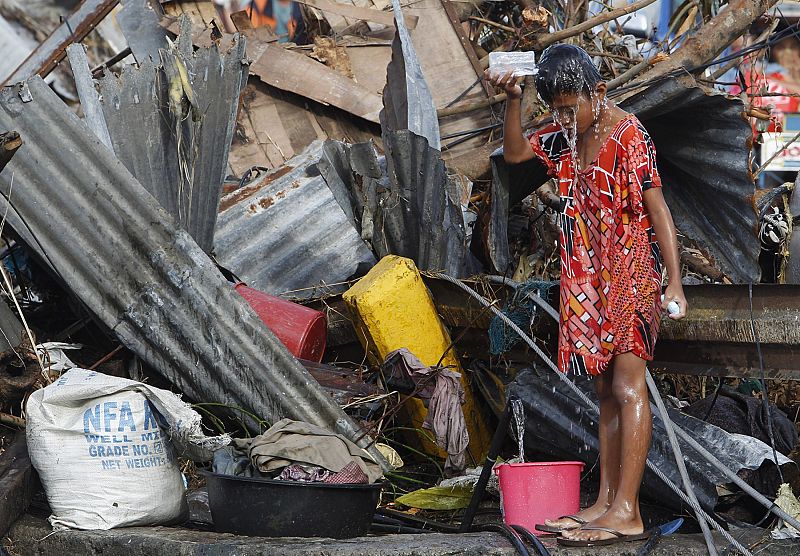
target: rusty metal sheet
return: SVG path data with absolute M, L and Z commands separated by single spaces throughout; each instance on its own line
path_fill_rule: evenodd
M 399 0 L 392 0 L 396 30 L 392 46 L 392 58 L 387 70 L 387 82 L 383 92 L 383 108 L 380 112 L 380 119 L 382 134 L 402 130 L 409 130 L 414 134 L 426 139 L 430 147 L 437 150 L 441 150 L 438 118 L 432 96 L 403 17 Z
M 297 298 L 305 298 L 330 291 L 345 291 L 342 282 L 365 273 L 377 262 L 368 245 L 362 240 L 352 221 L 337 201 L 316 166 L 322 155 L 323 141 L 315 141 L 302 153 L 291 159 L 283 166 L 265 174 L 250 184 L 223 197 L 214 240 L 214 251 L 220 263 L 254 288 L 276 295 L 284 294 Z
M 26 142 L 0 175 L 0 193 L 8 209 L 9 222 L 54 270 L 58 279 L 127 347 L 191 399 L 241 407 L 271 422 L 287 417 L 324 426 L 366 446 L 370 440 L 294 358 L 220 272 L 218 268 L 186 232 L 177 228 L 172 218 L 116 158 L 38 76 L 24 83 L 0 90 L 0 130 L 18 129 Z M 246 420 L 253 431 L 260 430 L 257 422 Z M 371 452 L 381 461 L 376 449 Z

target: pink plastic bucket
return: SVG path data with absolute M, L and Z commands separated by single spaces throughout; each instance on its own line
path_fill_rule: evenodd
M 580 476 L 584 466 L 583 462 L 568 461 L 564 462 L 518 463 L 499 465 L 496 470 L 499 480 L 504 521 L 508 525 L 521 525 L 537 535 L 543 534 L 535 529 L 535 525 L 543 523 L 547 519 L 553 519 L 565 515 L 573 514 L 579 511 L 580 491 Z

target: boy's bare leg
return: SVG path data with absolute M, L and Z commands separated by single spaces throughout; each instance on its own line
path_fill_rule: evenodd
M 638 534 L 643 532 L 643 524 L 639 509 L 639 492 L 652 434 L 652 418 L 645 379 L 646 362 L 631 353 L 617 355 L 613 362 L 613 377 L 612 390 L 613 396 L 619 406 L 621 440 L 619 485 L 612 503 L 604 514 L 591 522 L 592 526 L 611 528 L 624 534 Z M 562 533 L 564 537 L 577 540 L 596 540 L 614 538 L 612 534 L 601 531 L 587 531 L 579 529 Z
M 598 497 L 594 504 L 575 515 L 588 522 L 595 520 L 605 513 L 613 501 L 618 487 L 619 478 L 621 449 L 619 423 L 619 406 L 613 394 L 613 368 L 609 368 L 604 374 L 599 376 L 594 379 L 600 405 L 599 444 L 600 481 Z M 567 518 L 555 520 L 546 520 L 545 524 L 552 527 L 563 528 L 573 528 L 578 525 L 574 520 Z

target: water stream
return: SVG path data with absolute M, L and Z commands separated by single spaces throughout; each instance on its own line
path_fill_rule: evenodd
M 516 434 L 518 442 L 518 454 L 520 463 L 524 463 L 525 460 L 524 455 L 524 437 L 525 427 L 524 408 L 521 400 L 517 399 L 513 399 L 511 402 Z

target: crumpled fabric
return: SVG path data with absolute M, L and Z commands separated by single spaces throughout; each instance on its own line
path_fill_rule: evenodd
M 334 473 L 340 473 L 353 462 L 367 478 L 367 482 L 372 483 L 381 478 L 383 474 L 380 467 L 367 452 L 344 437 L 319 426 L 289 419 L 282 419 L 262 434 L 251 439 L 233 439 L 233 445 L 237 450 L 247 454 L 252 465 L 262 475 L 277 475 L 285 467 L 295 464 L 322 468 Z
M 389 353 L 383 365 L 392 368 L 396 375 L 401 374 L 408 376 L 419 390 L 415 396 L 427 401 L 428 412 L 422 426 L 433 432 L 436 444 L 449 454 L 445 462 L 445 472 L 450 475 L 460 472 L 466 467 L 466 452 L 469 442 L 469 436 L 462 407 L 465 402 L 465 393 L 460 380 L 460 373 L 445 369 L 433 369 L 424 365 L 417 357 L 406 348 L 402 348 Z
M 336 473 L 330 471 L 316 466 L 306 466 L 299 464 L 293 464 L 284 468 L 277 479 L 282 480 L 302 482 L 321 482 L 329 484 L 367 484 L 369 479 L 354 460 L 346 466 L 340 472 Z

